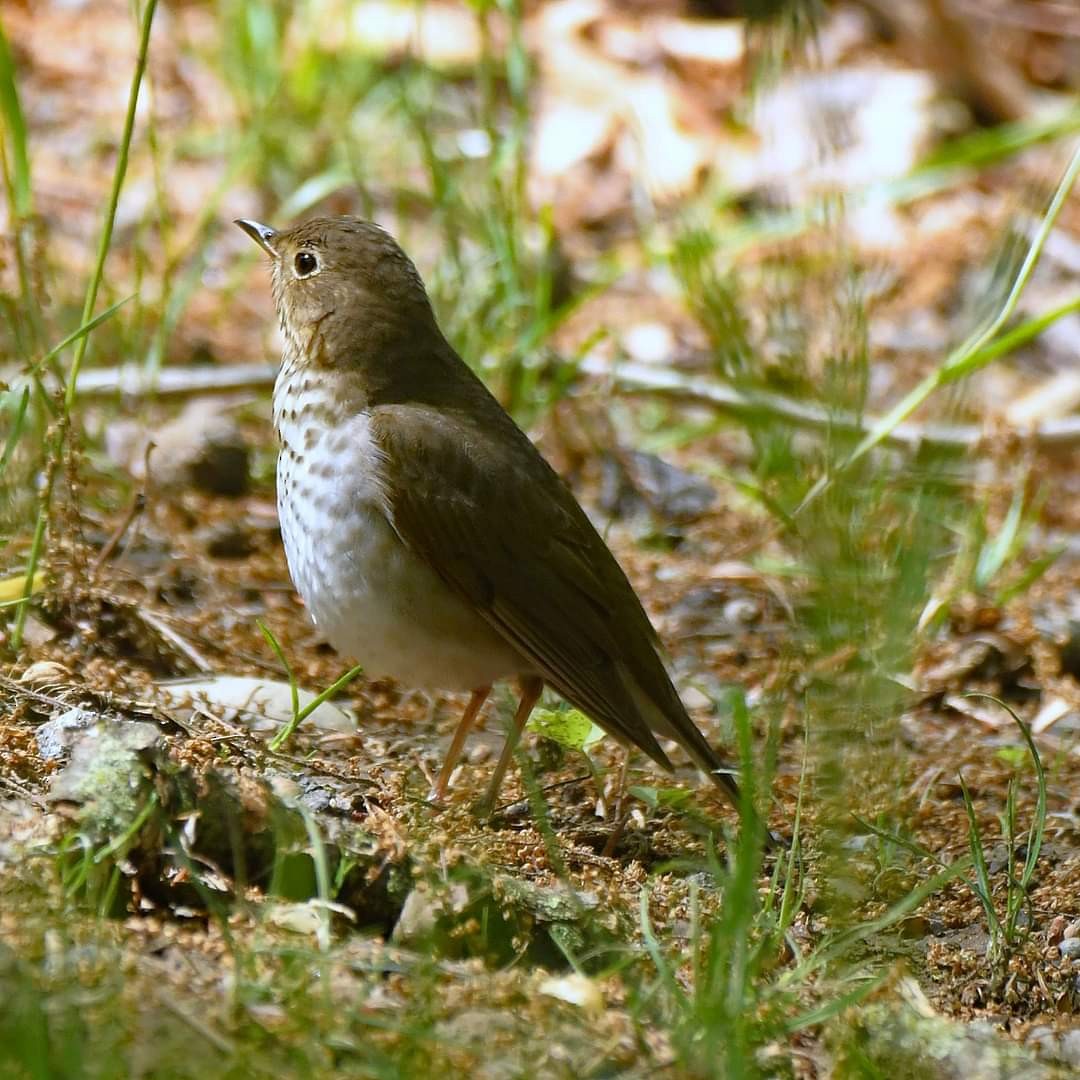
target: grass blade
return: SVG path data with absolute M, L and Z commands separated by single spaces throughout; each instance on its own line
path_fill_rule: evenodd
M 11 158 L 10 191 L 14 216 L 20 219 L 28 218 L 32 212 L 32 193 L 26 124 L 18 93 L 14 62 L 6 36 L 0 21 L 0 109 L 8 139 L 8 147 Z
M 68 335 L 63 340 L 53 347 L 32 366 L 29 371 L 29 376 L 35 376 L 47 365 L 61 354 L 66 348 L 82 339 L 103 323 L 109 319 L 122 307 L 134 298 L 136 294 L 132 294 L 112 305 Z
M 131 82 L 124 126 L 119 145 L 112 186 L 101 233 L 95 265 L 87 289 L 81 321 L 84 326 L 91 321 L 102 279 L 115 223 L 119 200 L 127 169 L 139 95 L 147 65 L 150 33 L 158 0 L 147 0 L 142 15 L 137 59 Z M 62 413 L 57 424 L 51 451 L 51 461 L 41 496 L 26 571 L 28 586 L 34 580 L 43 551 L 58 463 L 70 423 L 70 415 L 75 402 L 77 382 L 86 351 L 88 335 L 84 334 L 75 342 L 75 351 L 66 382 Z M 11 646 L 16 651 L 21 647 L 28 607 L 25 603 L 19 607 L 12 631 Z
M 6 469 L 9 459 L 21 435 L 30 398 L 30 386 L 25 386 L 23 390 L 17 406 L 3 450 L 0 454 L 0 479 Z
M 1000 353 L 990 347 L 997 333 L 1012 315 L 1034 271 L 1046 242 L 1068 197 L 1080 175 L 1080 145 L 1074 152 L 1016 274 L 1006 298 L 994 317 L 981 329 L 976 331 L 947 357 L 940 366 L 921 381 L 876 423 L 839 467 L 840 471 L 846 470 L 886 439 L 896 426 L 906 420 L 939 388 L 964 378 L 985 366 Z M 796 510 L 796 515 L 821 494 L 832 478 L 826 473 L 813 485 Z

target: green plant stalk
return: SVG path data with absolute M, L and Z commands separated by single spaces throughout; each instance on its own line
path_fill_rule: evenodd
M 331 917 L 329 905 L 334 901 L 325 844 L 316 819 L 309 809 L 299 800 L 293 803 L 301 815 L 311 847 L 319 898 L 322 902 L 320 906 L 320 921 L 317 938 L 320 951 L 324 953 L 329 951 L 331 943 Z
M 7 129 L 10 152 L 13 162 L 11 169 L 10 188 L 11 206 L 14 216 L 24 220 L 32 214 L 32 192 L 27 133 L 24 116 L 18 96 L 14 64 L 2 22 L 0 22 L 0 111 Z
M 92 861 L 96 866 L 122 849 L 136 836 L 158 805 L 158 793 L 152 792 L 143 807 L 135 817 L 127 829 L 94 855 Z
M 801 963 L 785 971 L 778 981 L 778 986 L 797 988 L 814 975 L 850 951 L 855 945 L 886 930 L 917 909 L 929 897 L 965 872 L 971 864 L 970 858 L 964 857 L 923 883 L 896 903 L 880 916 L 841 932 L 823 944 Z M 794 1026 L 789 1025 L 787 1030 L 797 1030 Z
M 25 386 L 20 397 L 6 442 L 0 457 L 0 479 L 6 469 L 8 462 L 21 435 L 30 398 L 30 386 Z
M 286 672 L 290 688 L 291 698 L 291 711 L 294 718 L 298 715 L 300 710 L 299 701 L 299 691 L 298 684 L 291 666 L 277 638 L 261 619 L 257 619 L 256 623 L 261 633 L 271 647 Z
M 1001 353 L 989 347 L 998 332 L 1011 316 L 1028 284 L 1062 208 L 1080 174 L 1080 147 L 1078 145 L 1057 187 L 1004 302 L 992 320 L 981 330 L 976 331 L 950 354 L 943 363 L 920 382 L 887 413 L 877 421 L 846 459 L 837 466 L 837 473 L 845 471 L 876 447 L 901 423 L 909 418 L 936 390 L 968 376 L 985 366 Z M 793 513 L 799 514 L 831 484 L 835 474 L 822 474 Z
M 972 358 L 973 370 L 980 369 L 995 360 L 1012 352 L 1035 338 L 1048 327 L 1067 315 L 1080 310 L 1080 294 L 1040 315 L 1021 323 L 995 341 L 979 350 Z
M 33 215 L 32 182 L 27 128 L 19 97 L 14 62 L 6 36 L 0 22 L 0 111 L 8 136 L 8 140 L 0 140 L 0 157 L 3 167 L 3 175 L 12 217 L 15 260 L 19 283 L 20 297 L 30 330 L 30 348 L 36 348 L 42 337 L 41 311 L 30 270 L 30 256 L 27 249 L 28 227 Z M 22 340 L 22 327 L 15 326 L 16 335 Z M 10 167 L 8 143 L 10 143 Z
M 151 28 L 158 0 L 147 0 L 142 15 L 138 53 L 129 93 L 127 108 L 110 195 L 100 239 L 96 262 L 88 285 L 81 321 L 82 325 L 90 322 L 96 302 L 112 237 L 120 194 L 126 175 L 140 89 L 146 69 Z M 57 423 L 51 451 L 51 459 L 40 500 L 27 566 L 27 582 L 24 600 L 29 597 L 34 577 L 43 552 L 58 464 L 70 423 L 71 412 L 75 402 L 78 377 L 86 351 L 89 336 L 85 334 L 77 339 L 65 389 L 62 413 Z M 24 603 L 17 611 L 11 638 L 12 649 L 20 650 L 29 605 Z
M 991 882 L 983 844 L 970 793 L 961 772 L 959 777 L 964 805 L 969 827 L 969 847 L 975 872 L 975 881 L 969 881 L 969 885 L 975 893 L 986 915 L 989 937 L 987 955 L 993 960 L 1000 960 L 1001 942 L 1001 925 L 993 903 Z
M 68 335 L 60 342 L 54 346 L 30 367 L 27 373 L 30 377 L 37 377 L 43 368 L 59 355 L 68 347 L 83 338 L 114 315 L 118 310 L 132 300 L 135 293 L 112 305 Z
M 991 695 L 972 694 L 976 697 L 985 697 L 999 705 L 1008 712 L 1020 730 L 1032 759 L 1036 774 L 1037 790 L 1035 811 L 1028 834 L 1024 867 L 1014 889 L 1010 861 L 1009 872 L 1010 889 L 1005 929 L 1006 941 L 1011 942 L 1015 934 L 1016 923 L 1038 862 L 1045 830 L 1047 789 L 1045 771 L 1029 727 L 1007 703 Z
M 276 752 L 290 739 L 299 725 L 316 709 L 350 683 L 363 672 L 363 665 L 356 665 L 340 677 L 332 684 L 311 700 L 306 706 L 295 713 L 293 718 L 285 725 L 273 739 L 269 745 L 270 750 Z

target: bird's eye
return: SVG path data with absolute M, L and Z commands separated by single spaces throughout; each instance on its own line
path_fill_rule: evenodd
M 295 256 L 294 263 L 295 270 L 298 277 L 304 277 L 309 276 L 318 269 L 318 261 L 315 255 L 308 251 L 301 251 Z

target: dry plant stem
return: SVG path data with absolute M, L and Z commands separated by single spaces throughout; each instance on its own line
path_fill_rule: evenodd
M 91 585 L 96 581 L 104 565 L 108 561 L 131 526 L 138 516 L 145 509 L 146 501 L 145 492 L 139 491 L 132 500 L 121 521 L 102 547 L 89 572 L 88 580 Z
M 429 802 L 438 803 L 444 799 L 449 787 L 451 777 L 463 750 L 466 739 L 473 727 L 480 711 L 491 690 L 490 685 L 473 691 L 462 717 L 455 730 L 450 747 L 447 752 L 442 768 L 429 796 Z
M 583 373 L 608 379 L 624 393 L 645 394 L 706 407 L 737 416 L 755 414 L 776 417 L 804 430 L 840 430 L 857 435 L 869 435 L 881 422 L 880 418 L 832 413 L 782 395 L 763 393 L 750 395 L 712 379 L 687 376 L 671 368 L 626 362 L 615 366 L 588 359 L 580 366 Z M 262 364 L 239 364 L 216 367 L 166 368 L 152 378 L 134 367 L 95 369 L 84 373 L 79 382 L 80 398 L 109 397 L 117 394 L 140 396 L 152 393 L 160 397 L 180 397 L 265 388 L 273 384 L 277 368 Z M 970 425 L 900 423 L 880 438 L 882 443 L 911 452 L 923 447 L 930 450 L 979 452 L 986 444 L 999 442 L 1002 437 L 1021 439 L 1041 449 L 1066 449 L 1080 444 L 1080 416 L 1047 420 L 1027 430 L 993 428 Z M 1080 310 L 1080 297 L 1076 297 L 1039 320 L 1043 326 L 1068 313 Z M 1005 341 L 1016 347 L 1024 342 L 1007 335 L 982 353 L 989 360 L 1006 354 Z
M 501 754 L 493 774 L 488 788 L 478 808 L 479 816 L 486 818 L 491 816 L 501 787 L 515 749 L 533 708 L 541 695 L 543 687 L 543 680 L 538 678 L 522 678 L 520 682 L 521 698 Z
M 112 187 L 100 239 L 95 266 L 89 282 L 80 323 L 85 324 L 91 320 L 96 302 L 112 237 L 120 195 L 126 174 L 139 94 L 146 68 L 151 27 L 158 0 L 146 0 L 141 21 L 139 47 L 130 89 L 123 131 L 120 141 Z M 77 391 L 78 380 L 89 338 L 86 333 L 77 340 L 65 388 L 62 411 L 57 421 L 50 451 L 51 465 L 48 469 L 40 500 L 27 568 L 27 590 L 17 611 L 11 639 L 12 648 L 17 651 L 21 646 L 31 587 L 43 550 L 57 470 L 55 464 L 59 460 L 69 427 Z

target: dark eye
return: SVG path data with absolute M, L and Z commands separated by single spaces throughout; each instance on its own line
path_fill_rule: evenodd
M 301 277 L 307 276 L 313 273 L 318 267 L 318 262 L 316 256 L 308 251 L 301 251 L 295 256 L 294 263 L 296 274 Z

